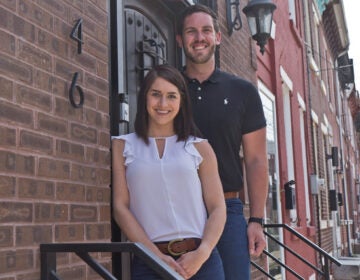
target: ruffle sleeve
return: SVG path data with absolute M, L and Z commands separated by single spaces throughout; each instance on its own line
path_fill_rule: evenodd
M 193 156 L 195 164 L 196 169 L 198 169 L 201 162 L 202 162 L 203 158 L 198 151 L 194 145 L 194 143 L 198 143 L 203 141 L 207 141 L 206 139 L 195 137 L 190 137 L 186 142 L 185 147 L 185 151 L 191 155 Z
M 130 139 L 134 136 L 131 134 L 125 134 L 127 135 L 113 136 L 112 136 L 111 140 L 116 139 L 120 139 L 125 141 L 124 152 L 123 150 L 123 155 L 125 159 L 125 166 L 128 166 L 134 159 L 134 155 L 133 148 L 131 142 L 134 142 Z

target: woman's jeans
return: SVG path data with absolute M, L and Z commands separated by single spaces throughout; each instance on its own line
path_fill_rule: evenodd
M 222 264 L 220 256 L 216 248 L 215 248 L 206 262 L 202 266 L 198 272 L 192 277 L 189 279 L 194 280 L 224 280 L 224 273 Z M 162 278 L 153 270 L 149 266 L 136 256 L 135 255 L 132 262 L 131 273 L 131 280 L 161 280 Z
M 250 258 L 248 248 L 247 227 L 247 223 L 243 214 L 243 207 L 242 202 L 237 198 L 232 199 L 226 199 L 227 213 L 227 218 L 224 231 L 218 243 L 217 247 L 221 256 L 225 273 L 225 280 L 246 280 L 250 279 Z M 212 280 L 217 278 L 208 278 Z

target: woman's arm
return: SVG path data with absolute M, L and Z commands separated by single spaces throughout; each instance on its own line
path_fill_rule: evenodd
M 219 176 L 217 162 L 215 154 L 209 143 L 205 141 L 195 144 L 195 146 L 203 158 L 203 160 L 199 167 L 199 175 L 202 186 L 203 196 L 208 214 L 208 218 L 205 227 L 201 244 L 197 250 L 188 253 L 182 256 L 178 261 L 183 267 L 190 277 L 194 275 L 201 266 L 208 258 L 215 247 L 223 231 L 226 219 L 226 208 L 222 185 Z

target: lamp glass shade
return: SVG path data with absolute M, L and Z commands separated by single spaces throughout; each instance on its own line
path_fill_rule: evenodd
M 273 14 L 271 9 L 268 9 L 264 7 L 262 7 L 257 10 L 247 14 L 247 18 L 250 30 L 252 36 L 255 36 L 256 34 L 265 33 L 270 34 L 271 30 L 272 22 L 272 16 Z

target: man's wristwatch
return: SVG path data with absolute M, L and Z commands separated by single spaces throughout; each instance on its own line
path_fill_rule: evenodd
M 254 217 L 250 217 L 248 221 L 248 223 L 250 223 L 254 222 L 260 224 L 263 228 L 264 224 L 264 219 L 262 218 Z

